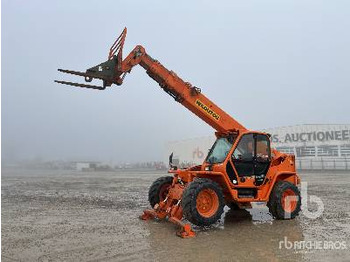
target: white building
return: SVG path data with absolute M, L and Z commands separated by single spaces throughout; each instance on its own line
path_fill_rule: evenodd
M 76 170 L 79 171 L 94 171 L 99 163 L 100 162 L 92 161 L 75 161 L 77 162 L 73 162 L 73 166 L 74 165 Z
M 296 155 L 297 167 L 300 169 L 350 169 L 350 124 L 341 124 L 337 125 L 329 124 L 307 124 L 301 125 L 263 129 L 263 131 L 271 134 L 272 147 L 274 147 L 278 150 L 287 153 Z M 199 164 L 203 162 L 210 148 L 215 140 L 215 135 L 211 136 L 177 141 L 168 142 L 166 150 L 167 155 L 174 151 L 174 160 L 176 160 L 181 164 Z
M 201 164 L 204 160 L 207 155 L 209 150 L 212 146 L 216 139 L 214 135 L 212 136 L 200 137 L 196 138 L 177 141 L 168 142 L 166 148 L 166 157 L 169 156 L 173 151 L 173 160 L 174 164 L 182 166 L 186 166 L 194 164 Z

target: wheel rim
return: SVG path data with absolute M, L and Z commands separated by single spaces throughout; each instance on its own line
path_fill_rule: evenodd
M 282 195 L 282 206 L 285 212 L 291 213 L 296 209 L 298 198 L 294 191 L 290 189 L 288 189 L 284 191 Z
M 197 210 L 200 215 L 207 218 L 212 216 L 217 212 L 219 205 L 219 200 L 217 195 L 215 191 L 211 189 L 205 189 L 200 192 L 199 193 L 197 197 L 196 204 Z
M 159 193 L 159 200 L 162 201 L 165 199 L 168 193 L 170 186 L 170 184 L 165 184 L 161 186 Z

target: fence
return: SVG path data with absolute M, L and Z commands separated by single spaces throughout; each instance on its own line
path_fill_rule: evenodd
M 322 158 L 296 158 L 296 163 L 297 169 L 302 170 L 350 170 L 350 158 L 345 157 L 343 158 L 324 158 L 320 157 Z

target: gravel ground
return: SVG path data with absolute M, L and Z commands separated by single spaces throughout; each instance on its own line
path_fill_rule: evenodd
M 318 196 L 324 204 L 324 212 L 318 219 L 311 219 L 302 214 L 294 220 L 282 221 L 273 220 L 265 206 L 259 205 L 249 210 L 231 211 L 226 208 L 221 220 L 211 227 L 206 229 L 195 228 L 197 237 L 183 240 L 175 235 L 176 229 L 170 222 L 142 221 L 138 219 L 143 209 L 148 208 L 147 196 L 148 186 L 157 178 L 166 172 L 145 172 L 139 171 L 117 172 L 87 172 L 2 169 L 2 204 L 1 208 L 2 228 L 2 261 L 164 261 L 284 261 L 350 261 L 350 206 L 348 202 L 350 190 L 350 173 L 333 172 L 311 173 L 301 173 L 302 181 L 308 181 L 308 194 Z M 291 241 L 306 241 L 308 249 L 289 248 Z M 321 244 L 328 246 L 323 249 L 309 247 Z M 317 208 L 310 203 L 310 210 Z M 346 246 L 339 249 L 340 242 Z

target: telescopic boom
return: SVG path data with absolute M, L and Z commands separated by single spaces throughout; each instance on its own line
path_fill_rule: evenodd
M 174 72 L 166 68 L 159 62 L 146 53 L 145 48 L 138 44 L 123 61 L 122 54 L 125 39 L 128 30 L 125 28 L 122 33 L 113 44 L 108 55 L 108 60 L 83 72 L 76 71 L 57 69 L 61 72 L 85 77 L 85 82 L 91 82 L 94 78 L 103 80 L 103 86 L 99 86 L 61 81 L 55 81 L 55 82 L 74 86 L 102 90 L 113 84 L 121 85 L 127 73 L 130 73 L 134 66 L 139 65 L 143 67 L 148 75 L 157 82 L 162 89 L 180 103 L 220 133 L 226 134 L 232 132 L 237 132 L 246 130 L 246 128 L 229 115 L 207 97 L 201 93 L 201 89 L 183 80 Z

